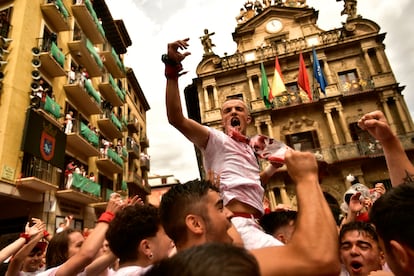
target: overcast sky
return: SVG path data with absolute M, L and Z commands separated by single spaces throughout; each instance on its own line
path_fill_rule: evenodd
M 226 52 L 230 54 L 235 52 L 236 46 L 232 39 L 232 34 L 236 26 L 235 17 L 246 0 L 180 0 L 105 0 L 114 19 L 123 19 L 132 41 L 125 59 L 126 66 L 133 68 L 136 76 L 151 107 L 147 114 L 147 132 L 150 143 L 148 151 L 151 158 L 150 171 L 151 175 L 173 175 L 182 182 L 199 178 L 198 170 L 193 145 L 167 122 L 165 107 L 165 79 L 163 75 L 163 65 L 160 60 L 161 54 L 166 52 L 166 46 L 169 41 L 190 37 L 190 46 L 189 50 L 192 54 L 183 62 L 184 68 L 190 72 L 180 79 L 181 92 L 196 77 L 195 70 L 197 65 L 202 59 L 203 50 L 199 37 L 203 35 L 203 31 L 206 27 L 210 32 L 215 32 L 211 39 L 215 45 L 214 52 L 220 56 Z M 413 117 L 414 114 L 414 80 L 413 76 L 414 72 L 414 43 L 412 27 L 414 23 L 414 5 L 410 4 L 410 0 L 358 0 L 358 14 L 377 23 L 381 28 L 381 32 L 387 33 L 385 41 L 387 55 L 397 80 L 401 85 L 405 85 L 404 96 Z M 343 1 L 339 2 L 332 0 L 308 0 L 307 5 L 319 11 L 319 17 L 318 26 L 325 30 L 341 27 L 341 22 L 345 21 L 346 17 L 340 15 L 343 5 Z

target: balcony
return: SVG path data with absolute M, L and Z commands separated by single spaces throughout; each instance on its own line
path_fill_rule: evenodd
M 49 42 L 43 43 L 40 49 L 39 59 L 41 63 L 40 70 L 47 75 L 52 77 L 56 77 L 65 76 L 66 74 L 64 69 L 65 57 L 61 50 L 57 46 L 54 42 L 50 42 L 48 38 Z
M 77 64 L 83 66 L 87 71 L 89 77 L 97 77 L 102 75 L 103 64 L 98 54 L 93 46 L 89 40 L 85 39 L 80 39 L 82 40 L 77 40 L 68 42 L 68 47 L 70 51 L 71 55 Z
M 392 72 L 388 73 L 384 73 L 373 76 L 372 82 L 373 82 L 375 87 L 381 87 L 395 84 L 396 82 L 395 76 L 394 76 Z
M 100 117 L 97 122 L 100 130 L 106 137 L 111 139 L 112 140 L 116 138 L 122 138 L 123 136 L 121 131 L 122 127 L 121 123 L 118 119 L 113 112 L 104 112 L 104 114 L 101 114 Z
M 128 130 L 132 133 L 138 133 L 139 131 L 139 125 L 137 117 L 134 115 L 129 115 L 128 118 L 127 122 L 127 126 Z
M 89 116 L 95 114 L 102 114 L 102 110 L 100 106 L 101 100 L 99 93 L 94 89 L 89 79 L 85 79 L 83 83 L 82 80 L 77 80 L 71 84 L 67 84 L 63 86 L 67 97 L 76 109 L 86 116 Z
M 69 15 L 69 14 L 66 8 L 61 0 L 57 0 L 52 3 L 41 4 L 40 7 L 46 21 L 53 31 L 57 33 L 63 31 L 69 31 L 70 29 L 68 21 Z
M 29 188 L 37 191 L 42 193 L 46 191 L 57 191 L 61 174 L 61 170 L 47 162 L 39 158 L 33 157 L 27 164 L 22 166 L 22 173 L 23 177 L 19 180 L 16 181 L 16 185 Z
M 103 29 L 99 21 L 91 3 L 89 0 L 85 0 L 84 3 L 72 5 L 71 9 L 74 16 L 77 22 L 85 34 L 90 40 L 94 44 L 103 44 L 105 41 L 105 34 Z
M 97 134 L 91 130 L 90 130 L 88 126 L 81 122 L 80 125 L 75 122 L 74 124 L 75 132 L 67 133 L 67 143 L 66 150 L 74 156 L 81 156 L 85 159 L 89 158 L 87 157 L 98 156 L 99 154 L 99 138 Z
M 142 184 L 141 185 L 142 180 L 140 176 L 135 172 L 129 172 L 127 176 L 126 182 L 137 186 L 141 186 Z
M 147 137 L 145 136 L 143 137 L 141 137 L 140 140 L 140 144 L 142 148 L 146 148 L 149 147 L 149 141 Z
M 139 146 L 132 137 L 127 137 L 127 150 L 129 155 L 133 158 L 139 159 L 140 157 L 140 151 Z
M 342 82 L 339 86 L 339 88 L 342 93 L 347 96 L 361 93 L 362 92 L 368 92 L 373 90 L 374 88 L 374 84 L 372 80 L 370 79 L 354 79 L 354 80 L 346 82 Z
M 101 54 L 105 66 L 110 73 L 110 74 L 116 78 L 124 78 L 125 76 L 125 68 L 123 64 L 117 54 L 113 48 L 110 49 L 112 50 L 102 51 Z
M 141 168 L 146 170 L 149 171 L 150 169 L 150 159 L 148 155 L 143 153 L 140 156 L 140 164 Z
M 125 95 L 115 82 L 113 78 L 109 73 L 106 78 L 103 82 L 98 85 L 99 87 L 100 92 L 104 98 L 108 101 L 114 106 L 122 106 L 125 101 Z
M 106 154 L 104 153 L 97 159 L 96 164 L 99 170 L 107 176 L 111 178 L 113 177 L 113 174 L 118 173 L 122 173 L 123 171 L 123 161 L 119 155 L 114 151 L 111 149 L 107 149 L 107 153 Z

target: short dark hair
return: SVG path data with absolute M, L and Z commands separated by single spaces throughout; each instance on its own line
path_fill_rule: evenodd
M 389 249 L 388 245 L 391 240 L 394 240 L 411 248 L 414 249 L 414 211 L 414 182 L 402 184 L 391 189 L 375 201 L 370 211 L 370 220 L 375 226 L 379 235 L 384 242 L 386 248 Z
M 192 247 L 188 249 L 179 252 L 171 258 L 167 258 L 154 265 L 145 275 L 148 276 L 165 275 L 174 276 L 191 276 L 195 275 L 200 276 L 208 276 L 212 275 L 223 276 L 237 276 L 242 275 L 257 276 L 261 275 L 257 261 L 254 256 L 245 249 L 241 247 L 237 247 L 233 245 L 224 243 L 206 243 L 201 245 Z
M 162 224 L 166 233 L 175 243 L 184 242 L 186 241 L 187 225 L 186 227 L 185 219 L 188 214 L 200 215 L 205 219 L 207 215 L 204 201 L 209 190 L 211 190 L 219 192 L 217 188 L 210 183 L 212 182 L 205 180 L 193 180 L 185 183 L 172 186 L 162 197 L 160 204 L 160 215 Z
M 144 205 L 134 204 L 136 205 L 128 206 L 119 212 L 118 212 L 114 219 L 112 220 L 106 233 L 106 240 L 107 238 L 111 250 L 120 260 L 120 264 L 130 261 L 134 261 L 138 259 L 138 252 L 137 248 L 143 239 L 151 237 L 155 237 L 161 225 L 158 209 L 151 205 Z
M 288 210 L 286 211 L 276 211 L 263 215 L 259 222 L 265 232 L 271 235 L 281 227 L 287 225 L 292 221 L 296 221 L 297 216 L 297 212 L 292 210 Z
M 344 224 L 341 228 L 339 235 L 339 241 L 341 241 L 344 236 L 347 232 L 353 231 L 357 231 L 360 233 L 364 233 L 369 236 L 375 241 L 378 243 L 378 236 L 374 226 L 370 223 L 362 221 L 355 221 Z

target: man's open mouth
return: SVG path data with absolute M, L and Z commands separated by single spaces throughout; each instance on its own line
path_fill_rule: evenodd
M 351 261 L 351 266 L 353 269 L 354 270 L 358 270 L 362 268 L 362 264 L 361 263 L 357 261 L 353 261 L 352 263 Z
M 233 127 L 240 126 L 240 120 L 238 118 L 234 117 L 231 119 L 231 126 Z

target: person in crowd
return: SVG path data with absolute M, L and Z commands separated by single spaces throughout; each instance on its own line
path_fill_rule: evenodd
M 276 211 L 266 214 L 261 218 L 259 222 L 265 232 L 273 236 L 285 244 L 289 243 L 292 237 L 293 233 L 295 229 L 295 224 L 297 217 L 297 211 L 291 210 L 284 211 Z
M 65 134 L 68 134 L 72 132 L 73 125 L 73 121 L 75 120 L 73 117 L 73 111 L 69 111 L 65 116 L 65 122 L 64 120 L 65 128 L 64 130 Z
M 342 225 L 339 235 L 339 250 L 341 261 L 343 265 L 343 271 L 341 275 L 360 276 L 366 276 L 370 274 L 370 272 L 382 270 L 385 263 L 385 259 L 384 254 L 380 246 L 378 236 L 374 227 L 369 223 L 361 221 L 355 221 Z
M 370 211 L 370 220 L 375 226 L 378 234 L 383 244 L 387 264 L 396 276 L 407 276 L 414 275 L 414 222 L 414 182 L 412 177 L 405 182 L 397 186 L 388 191 L 376 201 Z
M 217 276 L 221 275 L 232 276 L 246 275 L 253 276 L 260 276 L 260 271 L 256 259 L 246 249 L 229 244 L 223 243 L 207 243 L 201 245 L 192 247 L 188 249 L 184 250 L 169 258 L 164 259 L 157 263 L 146 272 L 144 276 L 170 275 L 168 276 L 191 276 L 195 275 L 200 276 L 208 276 L 213 275 Z
M 340 264 L 338 252 L 338 234 L 336 224 L 331 211 L 324 197 L 318 181 L 318 168 L 315 156 L 311 153 L 288 150 L 285 155 L 285 161 L 288 172 L 295 185 L 298 203 L 298 214 L 296 222 L 296 228 L 289 243 L 284 246 L 274 246 L 255 249 L 251 249 L 250 253 L 255 257 L 259 265 L 261 275 L 339 275 L 340 269 Z M 178 253 L 188 248 L 210 242 L 231 243 L 226 231 L 230 226 L 228 219 L 231 214 L 224 208 L 218 193 L 212 185 L 203 181 L 197 180 L 186 184 L 173 186 L 163 197 L 160 204 L 161 221 L 166 232 L 176 244 Z M 199 189 L 198 193 L 190 192 Z M 209 214 L 203 217 L 202 212 Z M 279 262 L 274 260 L 283 260 Z
M 160 203 L 160 215 L 161 221 L 166 233 L 173 240 L 178 252 L 190 247 L 208 242 L 215 242 L 232 243 L 232 239 L 227 232 L 231 226 L 230 220 L 232 213 L 223 205 L 223 201 L 220 197 L 219 192 L 216 186 L 212 185 L 210 181 L 202 180 L 195 180 L 186 182 L 182 185 L 173 185 L 163 196 Z
M 0 250 L 0 263 L 2 263 L 13 255 L 18 251 L 28 242 L 35 236 L 40 232 L 43 231 L 40 229 L 42 229 L 39 223 L 40 220 L 32 219 L 34 225 L 30 225 L 32 224 L 31 222 L 27 222 L 25 226 L 25 231 L 14 241 L 5 247 Z
M 361 117 L 358 122 L 358 126 L 362 129 L 367 131 L 377 140 L 378 140 L 382 147 L 386 161 L 392 185 L 396 186 L 407 181 L 406 179 L 414 176 L 414 167 L 407 155 L 399 139 L 391 129 L 382 111 L 376 110 L 377 111 L 369 112 Z
M 386 161 L 391 181 L 393 188 L 380 197 L 374 204 L 369 212 L 370 220 L 375 226 L 379 237 L 382 242 L 387 264 L 396 276 L 409 275 L 414 275 L 414 241 L 412 233 L 414 233 L 414 214 L 412 211 L 414 207 L 414 167 L 404 150 L 400 141 L 389 125 L 384 115 L 381 111 L 378 110 L 364 114 L 358 122 L 359 127 L 367 131 L 377 140 L 381 143 Z
M 56 233 L 59 233 L 70 227 L 71 223 L 73 220 L 73 216 L 71 215 L 64 217 L 64 221 L 59 223 L 59 227 L 56 229 Z
M 221 108 L 222 122 L 225 133 L 203 125 L 183 115 L 179 90 L 178 81 L 182 68 L 181 61 L 191 53 L 187 52 L 181 53 L 180 50 L 188 48 L 188 39 L 183 39 L 168 44 L 168 54 L 163 56 L 163 60 L 166 66 L 165 74 L 167 79 L 166 90 L 166 106 L 169 123 L 177 129 L 202 151 L 204 158 L 204 164 L 206 171 L 212 170 L 215 174 L 220 175 L 220 189 L 223 195 L 224 204 L 233 214 L 232 222 L 242 238 L 246 248 L 257 248 L 283 244 L 272 236 L 265 233 L 261 230 L 256 220 L 262 216 L 264 212 L 262 200 L 264 195 L 264 189 L 262 185 L 266 183 L 275 172 L 278 166 L 269 165 L 261 174 L 253 149 L 246 143 L 230 137 L 230 133 L 234 130 L 242 135 L 246 134 L 247 127 L 252 121 L 247 105 L 241 99 L 230 99 L 224 102 Z
M 160 221 L 159 212 L 157 208 L 151 205 L 135 205 L 127 207 L 120 211 L 111 223 L 106 234 L 110 249 L 119 259 L 119 268 L 114 275 L 139 275 L 148 269 L 153 263 L 169 256 L 170 251 L 173 247 L 172 241 L 165 233 Z
M 99 259 L 95 260 L 96 255 L 102 246 L 110 222 L 118 211 L 125 207 L 127 203 L 122 200 L 119 194 L 113 192 L 108 202 L 106 210 L 100 217 L 94 229 L 86 240 L 80 232 L 69 228 L 60 233 L 56 234 L 49 243 L 46 255 L 46 268 L 47 270 L 38 274 L 42 276 L 67 275 L 77 275 L 83 271 L 90 275 L 97 275 L 106 269 L 113 260 L 109 258 L 106 264 L 102 264 Z M 130 204 L 135 204 L 136 200 L 134 197 Z

